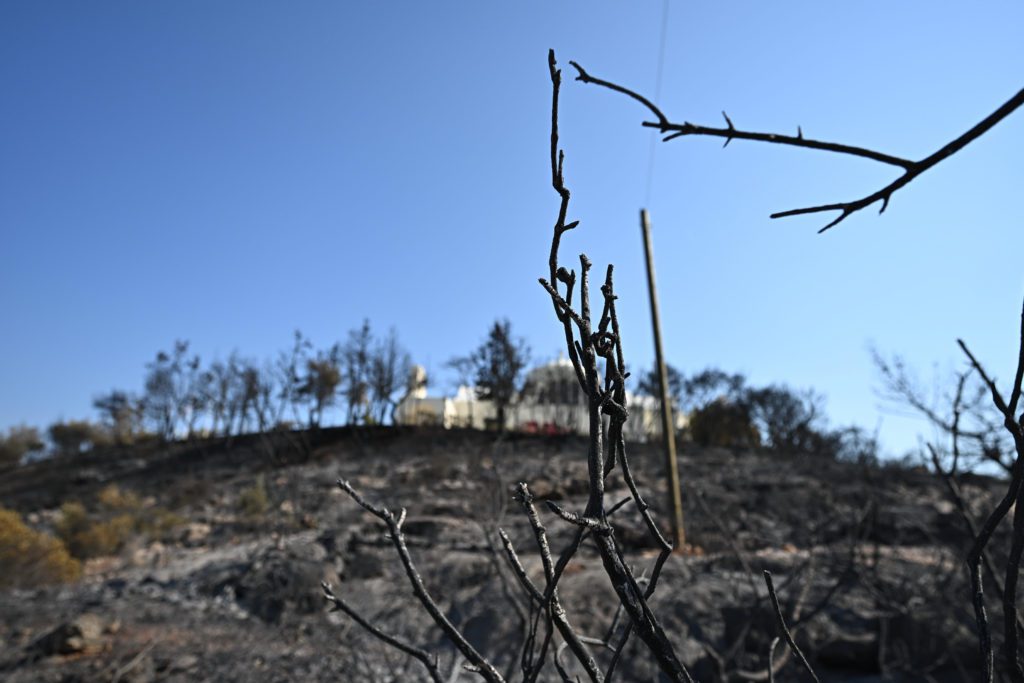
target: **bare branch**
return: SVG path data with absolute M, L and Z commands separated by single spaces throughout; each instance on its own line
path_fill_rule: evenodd
M 767 674 L 769 683 L 774 683 L 775 666 L 774 665 L 774 653 L 780 639 L 777 635 L 770 643 L 768 654 L 768 661 Z
M 548 508 L 558 516 L 565 521 L 597 533 L 610 533 L 610 528 L 608 524 L 604 523 L 599 520 L 566 510 L 552 501 L 546 501 Z
M 499 530 L 499 534 L 509 562 L 516 576 L 525 590 L 534 602 L 539 604 L 543 604 L 544 599 L 543 595 L 530 578 L 525 568 L 522 564 L 507 534 L 504 530 Z
M 598 526 L 607 524 L 604 500 L 606 470 L 604 444 L 603 410 L 615 396 L 607 396 L 601 392 L 598 362 L 601 357 L 592 331 L 589 274 L 591 264 L 585 255 L 580 254 L 579 305 L 578 313 L 570 317 L 568 302 L 562 304 L 553 283 L 558 281 L 558 248 L 564 224 L 568 195 L 562 182 L 563 154 L 557 148 L 557 104 L 560 75 L 551 51 L 548 64 L 553 87 L 552 158 L 553 184 L 561 199 L 549 262 L 551 282 L 544 285 L 551 295 L 557 318 L 566 327 L 571 319 L 578 327 L 579 339 L 574 339 L 567 328 L 567 347 L 588 398 L 590 443 L 588 450 L 588 472 L 589 496 L 582 518 L 595 521 Z M 654 656 L 663 672 L 673 681 L 689 683 L 692 679 L 679 659 L 615 543 L 612 533 L 595 533 L 594 538 L 606 572 L 637 633 Z M 584 527 L 578 527 L 574 541 L 560 559 L 545 595 L 550 596 L 553 585 L 582 538 Z M 608 345 L 602 342 L 606 352 Z
M 1019 340 L 1018 363 L 1008 405 L 1008 410 L 1011 415 L 1015 415 L 1020 397 L 1022 392 L 1022 383 L 1024 383 L 1024 305 L 1022 305 L 1021 322 Z
M 409 655 L 420 661 L 427 670 L 434 683 L 445 683 L 438 667 L 438 657 L 420 648 L 414 646 L 384 632 L 367 620 L 346 602 L 334 593 L 330 584 L 322 581 L 321 585 L 324 597 L 329 602 L 338 610 L 343 612 L 366 630 L 384 643 Z
M 799 126 L 797 136 L 737 130 L 723 111 L 728 127 L 720 128 L 696 125 L 688 122 L 672 123 L 650 100 L 627 88 L 592 76 L 574 62 L 569 62 L 578 70 L 577 80 L 597 85 L 628 96 L 644 105 L 658 120 L 643 122 L 642 126 L 656 128 L 665 135 L 664 141 L 690 135 L 708 136 L 725 138 L 727 144 L 734 138 L 820 150 L 859 157 L 902 168 L 904 172 L 900 177 L 875 192 L 855 200 L 825 204 L 773 213 L 770 218 L 777 218 L 816 213 L 838 211 L 839 215 L 818 231 L 824 232 L 838 224 L 854 213 L 880 201 L 882 202 L 880 213 L 884 212 L 893 194 L 931 168 L 954 154 L 985 133 L 1024 104 L 1024 88 L 1019 91 L 989 115 L 961 135 L 926 157 L 915 161 L 861 147 L 805 138 Z
M 816 683 L 821 683 L 807 660 L 797 645 L 789 629 L 786 624 L 772 580 L 771 574 L 768 570 L 764 570 L 763 574 L 769 595 L 776 618 L 778 628 L 785 639 L 790 648 L 795 654 L 807 672 L 809 673 Z
M 413 562 L 406 545 L 404 536 L 398 524 L 398 520 L 388 509 L 373 505 L 361 497 L 347 481 L 338 479 L 338 486 L 344 491 L 359 505 L 385 523 L 388 528 L 391 541 L 397 552 L 416 597 L 437 625 L 461 652 L 472 665 L 478 668 L 480 676 L 492 683 L 503 683 L 504 679 L 494 666 L 483 657 L 466 639 L 442 612 L 427 590 Z

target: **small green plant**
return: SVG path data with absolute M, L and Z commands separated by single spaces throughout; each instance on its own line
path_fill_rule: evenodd
M 97 501 L 101 509 L 112 512 L 136 512 L 142 508 L 142 502 L 138 495 L 131 491 L 123 491 L 115 484 L 111 484 L 100 491 L 97 495 Z
M 238 501 L 238 509 L 244 515 L 248 517 L 254 517 L 259 516 L 265 513 L 269 507 L 269 500 L 266 488 L 264 475 L 258 475 L 253 485 L 245 489 L 240 493 Z

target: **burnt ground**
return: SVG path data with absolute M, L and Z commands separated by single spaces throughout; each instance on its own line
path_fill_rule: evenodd
M 535 495 L 581 511 L 586 497 L 586 443 L 580 439 L 496 439 L 484 433 L 378 429 L 292 435 L 279 443 L 262 438 L 92 454 L 70 461 L 43 462 L 0 473 L 0 504 L 20 511 L 35 528 L 52 528 L 60 503 L 72 499 L 93 507 L 98 491 L 112 483 L 141 495 L 149 506 L 171 509 L 185 521 L 163 540 L 137 538 L 117 556 L 89 560 L 82 579 L 72 585 L 0 592 L 0 678 L 7 681 L 426 681 L 419 663 L 384 646 L 342 614 L 330 613 L 318 587 L 322 579 L 381 627 L 439 654 L 450 681 L 477 681 L 414 601 L 400 564 L 379 522 L 356 505 L 333 482 L 345 477 L 368 499 L 409 510 L 404 528 L 411 551 L 430 592 L 475 646 L 518 681 L 522 626 L 505 593 L 526 605 L 502 557 L 494 554 L 497 527 L 506 529 L 528 570 L 538 581 L 542 570 L 528 523 L 511 494 L 517 481 L 528 481 Z M 776 631 L 760 571 L 771 570 L 794 635 L 823 680 L 958 680 L 979 670 L 963 556 L 969 538 L 940 481 L 924 470 L 684 446 L 680 459 L 689 547 L 667 562 L 652 605 L 697 680 L 765 680 L 768 645 Z M 585 544 L 559 583 L 562 601 L 579 632 L 603 638 L 614 613 L 615 602 L 595 549 Z M 628 508 L 615 515 L 616 538 L 639 575 L 658 553 L 637 515 Z M 656 512 L 661 505 L 660 455 L 654 447 L 631 446 L 634 473 Z M 635 642 L 627 647 L 617 680 L 658 681 L 652 659 Z M 1000 491 L 1000 481 L 979 477 L 960 482 L 979 517 Z M 263 474 L 269 501 L 267 512 L 255 516 L 239 510 L 239 497 Z M 556 554 L 574 530 L 541 507 Z M 782 647 L 780 681 L 804 677 Z M 627 491 L 617 471 L 609 478 L 609 500 L 619 500 Z M 539 680 L 560 680 L 550 665 Z M 608 652 L 595 648 L 600 663 L 608 664 Z

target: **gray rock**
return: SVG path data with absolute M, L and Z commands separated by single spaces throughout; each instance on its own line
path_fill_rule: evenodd
M 61 624 L 37 640 L 30 648 L 43 656 L 64 655 L 78 653 L 96 648 L 100 643 L 104 629 L 104 623 L 99 616 L 89 613 L 80 615 L 69 621 Z

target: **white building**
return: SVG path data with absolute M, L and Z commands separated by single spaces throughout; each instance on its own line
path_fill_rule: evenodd
M 527 374 L 522 390 L 506 411 L 506 429 L 530 433 L 559 434 L 569 433 L 588 434 L 589 416 L 586 398 L 578 383 L 571 360 L 561 358 L 533 369 Z M 460 386 L 454 396 L 439 398 L 427 396 L 424 369 L 416 365 L 410 378 L 409 389 L 398 405 L 394 414 L 396 424 L 486 429 L 495 427 L 497 411 L 492 401 L 479 399 L 472 387 Z M 627 408 L 630 414 L 625 427 L 625 437 L 632 441 L 645 441 L 661 437 L 661 421 L 658 401 L 652 397 L 640 396 L 627 392 Z M 685 420 L 677 411 L 675 415 L 676 430 L 685 426 Z

